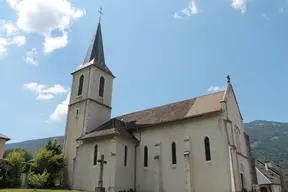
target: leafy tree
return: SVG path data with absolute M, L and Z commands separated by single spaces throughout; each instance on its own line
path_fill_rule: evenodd
M 0 183 L 0 187 L 8 187 L 12 188 L 15 187 L 19 187 L 21 184 L 21 174 L 23 170 L 22 163 L 24 162 L 24 158 L 23 153 L 22 153 L 18 151 L 13 151 L 9 153 L 8 153 L 6 157 L 6 159 L 0 161 L 0 176 L 1 178 Z
M 23 148 L 17 148 L 15 149 L 9 149 L 5 151 L 3 157 L 6 158 L 7 158 L 9 154 L 13 152 L 17 152 L 21 153 L 23 158 L 24 158 L 24 160 L 22 164 L 23 172 L 28 173 L 29 169 L 29 164 L 26 163 L 29 162 L 31 159 L 32 161 L 33 155 L 25 149 Z
M 14 149 L 8 149 L 4 151 L 3 157 L 4 159 L 7 158 L 8 154 L 14 151 Z
M 57 141 L 58 140 L 49 140 L 49 141 L 44 148 L 40 149 L 40 151 L 35 153 L 34 157 L 33 162 L 31 165 L 34 172 L 38 174 L 42 174 L 45 170 L 49 173 L 48 179 L 46 184 L 45 182 L 45 186 L 48 187 L 54 186 L 54 182 L 58 177 L 63 167 L 63 156 L 60 143 L 59 145 Z
M 43 187 L 46 182 L 48 181 L 49 175 L 45 169 L 44 172 L 41 174 L 35 174 L 34 172 L 30 172 L 28 176 L 28 184 L 33 187 L 34 187 L 35 191 L 38 188 Z

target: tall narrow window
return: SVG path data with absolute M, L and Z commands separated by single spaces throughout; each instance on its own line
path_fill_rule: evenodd
M 102 97 L 103 97 L 104 93 L 104 90 L 105 80 L 103 76 L 102 75 L 100 79 L 99 92 L 99 96 Z
M 97 165 L 97 161 L 98 151 L 98 147 L 97 143 L 94 147 L 93 161 L 93 165 Z
M 124 153 L 124 166 L 127 166 L 127 146 L 125 146 Z
M 241 174 L 241 181 L 242 189 L 244 189 L 244 177 L 242 172 Z
M 177 164 L 177 160 L 176 147 L 176 143 L 174 142 L 173 141 L 171 146 L 172 152 L 172 164 Z
M 78 89 L 78 96 L 82 94 L 84 79 L 84 75 L 81 75 L 79 80 Z
M 144 148 L 144 167 L 147 167 L 148 165 L 148 148 L 146 145 Z
M 210 142 L 208 137 L 205 137 L 204 143 L 205 145 L 205 149 L 206 161 L 210 161 L 211 159 L 210 143 Z

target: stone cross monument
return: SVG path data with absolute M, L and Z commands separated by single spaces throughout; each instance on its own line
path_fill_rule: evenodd
M 107 164 L 107 161 L 104 160 L 104 156 L 102 153 L 101 157 L 102 158 L 97 161 L 98 162 L 100 163 L 100 171 L 98 183 L 98 187 L 95 188 L 95 192 L 105 192 L 105 188 L 103 186 L 103 176 L 104 164 Z

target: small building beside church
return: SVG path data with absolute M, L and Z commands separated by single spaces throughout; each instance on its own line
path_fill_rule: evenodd
M 103 187 L 109 192 L 116 192 L 132 190 L 139 192 L 239 192 L 243 190 L 252 191 L 252 171 L 250 149 L 248 136 L 244 133 L 243 119 L 229 75 L 225 90 L 211 94 L 195 97 L 190 99 L 127 114 L 111 118 L 113 83 L 115 76 L 105 63 L 101 26 L 100 21 L 83 63 L 73 73 L 73 83 L 67 118 L 64 147 L 65 183 L 73 189 L 92 191 L 97 187 Z M 98 160 L 104 155 L 105 164 Z
M 3 158 L 4 151 L 5 143 L 11 139 L 6 136 L 0 133 L 0 159 Z
M 258 183 L 260 190 L 260 192 L 288 192 L 287 183 L 286 185 L 285 178 L 282 168 L 270 162 L 265 162 L 265 163 L 258 160 L 257 159 L 255 163 L 257 176 Z

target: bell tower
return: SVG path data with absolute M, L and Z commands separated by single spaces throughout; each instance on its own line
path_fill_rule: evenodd
M 115 77 L 107 66 L 105 62 L 104 52 L 100 18 L 97 29 L 97 31 L 93 37 L 85 58 L 83 63 L 72 73 L 73 79 L 70 101 L 68 111 L 65 134 L 64 151 L 64 176 L 65 184 L 71 187 L 73 186 L 73 178 L 74 160 L 76 156 L 76 148 L 80 145 L 75 140 L 81 136 L 84 135 L 107 121 L 111 119 L 111 110 L 112 92 L 113 80 Z

